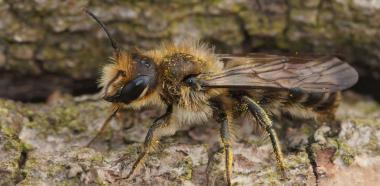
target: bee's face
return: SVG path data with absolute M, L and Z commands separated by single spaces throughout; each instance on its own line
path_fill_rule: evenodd
M 128 104 L 134 101 L 142 98 L 149 94 L 156 85 L 157 83 L 157 77 L 156 66 L 152 59 L 146 56 L 139 54 L 135 53 L 133 54 L 120 54 L 116 59 L 116 64 L 110 68 L 112 69 L 107 73 L 111 73 L 110 78 L 104 82 L 105 86 L 105 94 L 103 98 L 107 101 L 112 102 L 116 102 Z

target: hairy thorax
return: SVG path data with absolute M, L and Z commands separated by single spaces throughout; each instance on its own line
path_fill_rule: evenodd
M 174 106 L 174 118 L 177 122 L 182 124 L 199 123 L 207 121 L 212 116 L 212 110 L 209 105 L 209 99 L 222 93 L 222 91 L 218 89 L 197 91 L 185 84 L 184 79 L 203 73 L 210 73 L 220 71 L 220 65 L 218 61 L 208 61 L 195 55 L 181 52 L 177 52 L 163 57 L 160 66 L 160 70 L 161 96 L 164 101 Z

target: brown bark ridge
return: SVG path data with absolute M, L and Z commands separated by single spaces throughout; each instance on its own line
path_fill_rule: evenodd
M 97 14 L 108 26 L 112 33 L 125 49 L 136 47 L 147 49 L 156 47 L 162 42 L 175 42 L 189 37 L 208 42 L 216 47 L 216 52 L 240 53 L 277 51 L 295 53 L 337 54 L 344 57 L 359 69 L 362 80 L 357 89 L 374 94 L 379 92 L 367 86 L 380 82 L 380 41 L 380 3 L 376 1 L 346 0 L 272 0 L 268 1 L 260 0 L 195 0 L 189 1 L 171 0 L 131 1 L 69 0 L 64 1 L 56 0 L 47 1 L 41 0 L 1 0 L 0 5 L 0 73 L 0 97 L 10 98 L 27 101 L 37 101 L 44 100 L 55 90 L 71 93 L 76 95 L 96 91 L 96 80 L 101 66 L 106 63 L 111 52 L 111 48 L 104 34 L 93 21 L 82 12 L 85 7 Z

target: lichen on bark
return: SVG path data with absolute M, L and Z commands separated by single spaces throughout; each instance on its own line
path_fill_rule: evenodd
M 64 96 L 49 104 L 27 104 L 6 100 L 0 100 L 2 122 L 0 131 L 1 153 L 0 157 L 2 184 L 37 185 L 45 184 L 54 185 L 66 184 L 71 185 L 93 184 L 100 185 L 148 184 L 171 185 L 217 185 L 224 184 L 224 156 L 218 142 L 218 125 L 212 122 L 208 124 L 184 129 L 173 136 L 163 138 L 161 147 L 148 157 L 143 167 L 129 180 L 116 180 L 120 176 L 125 176 L 131 165 L 141 150 L 140 147 L 151 121 L 161 112 L 149 109 L 138 113 L 126 110 L 111 122 L 110 126 L 91 148 L 83 147 L 94 135 L 105 118 L 109 105 L 101 101 L 76 103 L 70 96 Z M 341 128 L 337 134 L 330 134 L 329 122 L 316 129 L 310 121 L 302 121 L 303 125 L 292 125 L 277 128 L 281 133 L 287 167 L 288 180 L 283 180 L 277 171 L 271 145 L 267 137 L 252 134 L 254 128 L 251 123 L 239 122 L 234 126 L 238 137 L 233 144 L 235 158 L 234 162 L 233 181 L 235 185 L 280 184 L 314 185 L 317 177 L 320 185 L 343 184 L 353 182 L 367 184 L 379 179 L 376 173 L 380 163 L 380 129 L 379 116 L 380 106 L 372 101 L 358 96 L 348 95 L 338 111 L 338 117 L 341 121 Z M 129 157 L 122 163 L 115 164 L 116 160 L 123 156 Z M 360 175 L 354 178 L 350 174 Z M 281 126 L 280 122 L 275 126 Z

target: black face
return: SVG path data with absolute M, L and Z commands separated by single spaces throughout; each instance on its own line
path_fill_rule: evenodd
M 134 67 L 134 74 L 132 79 L 120 88 L 116 94 L 111 96 L 105 96 L 104 99 L 110 102 L 121 102 L 127 104 L 147 94 L 150 90 L 156 86 L 157 82 L 156 74 L 157 76 L 156 68 L 155 64 L 151 58 L 137 54 L 132 54 L 133 63 Z M 118 73 L 121 74 L 123 73 Z

